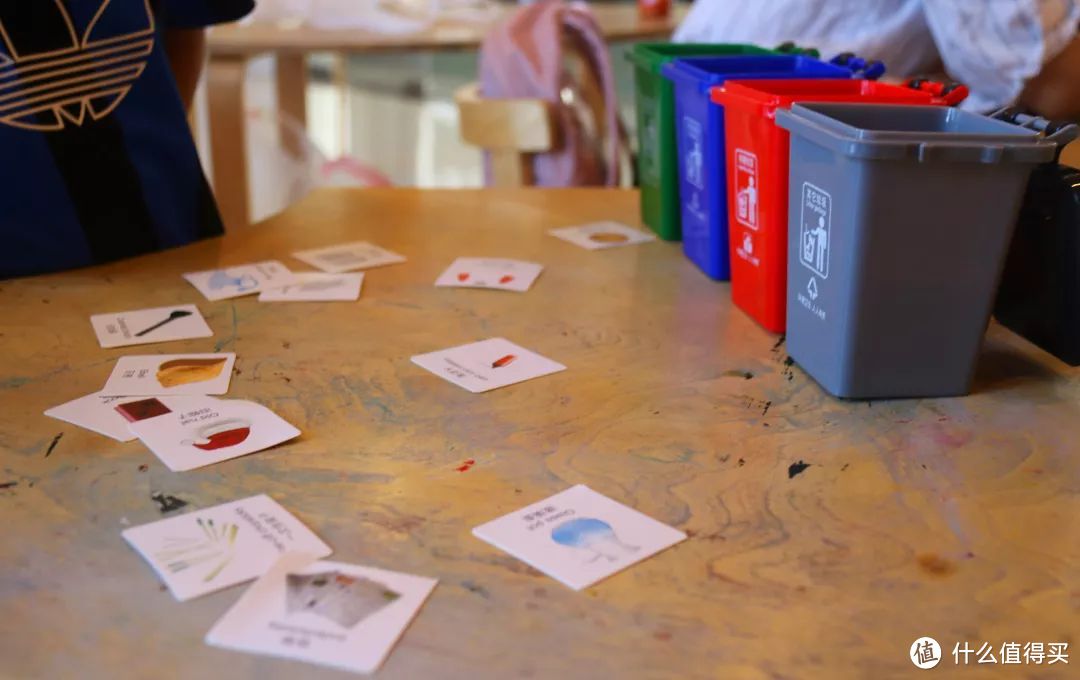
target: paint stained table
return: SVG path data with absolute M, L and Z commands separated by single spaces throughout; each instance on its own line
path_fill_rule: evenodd
M 197 245 L 92 269 L 0 284 L 0 457 L 0 512 L 6 531 L 0 550 L 0 674 L 11 677 L 347 678 L 336 671 L 210 648 L 201 637 L 241 594 L 243 586 L 178 604 L 119 535 L 123 528 L 264 492 L 278 500 L 336 549 L 333 559 L 440 578 L 440 584 L 382 670 L 385 678 L 892 677 L 910 673 L 909 646 L 921 635 L 936 637 L 951 668 L 953 644 L 1023 642 L 1078 642 L 1080 583 L 1080 375 L 996 325 L 991 326 L 973 396 L 961 399 L 854 402 L 832 400 L 786 358 L 783 343 L 731 307 L 728 286 L 706 280 L 673 243 L 588 253 L 545 234 L 548 229 L 605 218 L 636 222 L 636 194 L 598 190 L 420 191 L 320 192 L 276 219 Z M 46 408 L 101 388 L 116 357 L 149 349 L 100 350 L 87 318 L 93 313 L 186 303 L 198 303 L 216 336 L 148 348 L 160 352 L 237 351 L 239 358 L 229 397 L 258 400 L 301 428 L 303 438 L 276 449 L 185 473 L 171 473 L 138 442 L 121 444 L 40 415 Z M 580 482 L 690 534 L 691 539 L 583 592 L 574 592 L 470 535 L 473 527 Z M 290 251 L 364 239 L 407 255 L 409 263 L 370 271 L 359 303 L 260 303 L 253 298 L 209 304 L 179 274 L 275 257 L 299 269 Z M 411 365 L 409 356 L 493 336 L 503 336 L 569 366 L 565 372 L 478 396 Z M 434 288 L 435 277 L 458 256 L 499 256 L 539 261 L 548 268 L 528 294 Z M 1024 669 L 1041 677 L 1063 677 L 1077 662 Z M 975 678 L 1009 670 L 985 665 L 967 670 Z

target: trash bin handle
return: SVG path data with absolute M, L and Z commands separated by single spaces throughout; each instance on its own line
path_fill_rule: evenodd
M 1063 147 L 1080 136 L 1080 128 L 1075 123 L 1063 121 L 1054 121 L 1041 117 L 1028 114 L 1016 107 L 1005 107 L 992 114 L 991 117 L 1000 120 L 1042 133 L 1045 140 L 1052 142 L 1057 145 L 1059 156 Z
M 912 78 L 904 81 L 904 86 L 913 89 L 928 93 L 934 96 L 932 103 L 951 107 L 956 106 L 966 99 L 970 93 L 968 88 L 964 85 L 955 81 L 940 81 L 921 78 Z
M 805 56 L 815 58 L 820 58 L 820 53 L 818 49 L 810 47 L 803 47 L 792 41 L 785 41 L 772 49 L 776 52 L 796 56 Z
M 886 68 L 883 62 L 876 60 L 866 60 L 861 58 L 850 52 L 844 52 L 833 57 L 828 63 L 847 68 L 851 71 L 853 76 L 861 75 L 864 80 L 877 80 L 884 75 Z

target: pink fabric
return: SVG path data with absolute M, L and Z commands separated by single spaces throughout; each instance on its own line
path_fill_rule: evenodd
M 553 103 L 561 135 L 557 149 L 534 156 L 535 184 L 541 186 L 617 185 L 619 177 L 619 156 L 618 109 L 608 49 L 597 23 L 586 5 L 579 3 L 569 5 L 557 0 L 545 0 L 516 9 L 511 15 L 494 26 L 483 42 L 480 57 L 481 96 L 489 98 L 537 98 Z M 586 55 L 597 75 L 605 100 L 603 152 L 598 154 L 571 107 L 564 104 L 561 98 L 562 89 L 573 82 L 564 69 L 562 39 L 564 35 Z

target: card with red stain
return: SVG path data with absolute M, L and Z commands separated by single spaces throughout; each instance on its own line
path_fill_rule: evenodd
M 135 437 L 129 430 L 129 423 L 134 421 L 166 413 L 170 410 L 156 398 L 104 396 L 99 393 L 94 393 L 46 410 L 45 415 L 73 424 L 122 442 L 134 441 Z
M 647 232 L 619 223 L 607 221 L 557 229 L 549 231 L 551 235 L 589 250 L 599 250 L 639 244 L 654 241 L 656 237 Z
M 436 287 L 454 287 L 481 288 L 522 292 L 528 291 L 543 270 L 543 266 L 535 263 L 509 259 L 475 258 L 458 258 L 447 270 L 442 273 L 435 283 Z
M 151 397 L 151 398 L 125 403 L 115 407 L 115 410 L 129 422 L 136 422 L 166 414 L 172 411 L 157 398 Z
M 488 340 L 412 357 L 413 363 L 448 381 L 475 393 L 481 393 L 565 370 L 565 366 L 514 344 L 502 338 L 494 338 Z
M 129 426 L 132 432 L 173 471 L 189 470 L 264 450 L 297 437 L 300 431 L 265 407 L 250 401 L 187 397 L 181 401 L 178 397 L 165 403 L 172 410 L 155 417 L 134 422 Z

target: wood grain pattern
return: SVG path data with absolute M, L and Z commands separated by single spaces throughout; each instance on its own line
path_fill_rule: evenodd
M 1080 600 L 1080 468 L 1076 454 L 1080 374 L 992 325 L 974 395 L 963 399 L 843 402 L 830 398 L 786 359 L 783 344 L 730 306 L 728 286 L 707 280 L 669 243 L 589 253 L 545 234 L 550 228 L 606 218 L 636 223 L 636 193 L 598 190 L 445 191 L 324 191 L 269 222 L 208 242 L 103 267 L 1 284 L 0 447 L 4 541 L 0 543 L 0 654 L 8 677 L 349 678 L 320 668 L 209 648 L 200 639 L 242 591 L 237 588 L 179 605 L 120 537 L 121 529 L 160 518 L 151 493 L 166 492 L 201 508 L 265 491 L 291 510 L 336 549 L 335 559 L 437 577 L 442 581 L 380 674 L 387 678 L 910 678 L 907 648 L 920 635 L 932 635 L 950 651 L 954 642 L 1077 641 Z M 229 397 L 257 399 L 303 429 L 302 439 L 276 449 L 186 473 L 171 473 L 138 443 L 118 444 L 39 414 L 48 407 L 100 388 L 121 350 L 100 350 L 87 320 L 89 314 L 197 301 L 216 336 L 149 348 L 161 352 L 228 350 L 240 354 Z M 580 482 L 691 534 L 690 540 L 579 594 L 470 536 L 471 527 Z M 179 277 L 186 271 L 277 257 L 299 269 L 289 251 L 364 238 L 407 255 L 409 263 L 370 271 L 359 303 L 206 302 Z M 411 365 L 410 355 L 500 335 L 566 364 L 568 371 L 483 395 L 472 395 Z M 531 258 L 548 268 L 528 294 L 433 288 L 435 278 L 456 256 Z M 1067 677 L 1070 667 L 968 667 L 963 677 Z M 801 460 L 809 466 L 792 478 L 788 470 Z

